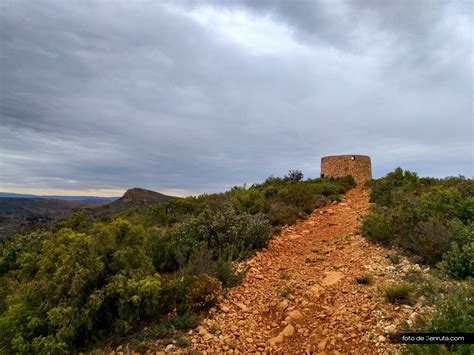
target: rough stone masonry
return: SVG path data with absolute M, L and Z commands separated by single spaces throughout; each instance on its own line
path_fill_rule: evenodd
M 330 177 L 338 177 L 352 175 L 358 184 L 363 184 L 372 179 L 371 160 L 369 156 L 361 155 L 338 155 L 336 156 L 326 156 L 321 158 L 321 178 Z

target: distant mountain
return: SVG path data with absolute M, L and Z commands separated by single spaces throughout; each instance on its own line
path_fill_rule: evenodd
M 91 210 L 104 205 L 104 202 L 94 202 L 72 201 L 58 199 L 38 198 L 26 198 L 0 197 L 0 240 L 6 238 L 23 230 L 41 225 L 55 223 L 70 216 L 75 211 L 79 209 Z
M 40 195 L 22 194 L 12 193 L 0 192 L 0 198 L 6 197 L 13 198 L 36 198 L 53 199 L 57 199 L 70 201 L 93 202 L 112 202 L 118 199 L 120 197 L 110 197 L 88 196 L 71 196 L 49 195 Z
M 102 210 L 107 210 L 107 213 L 112 213 L 121 212 L 133 207 L 143 207 L 151 205 L 163 203 L 174 199 L 179 198 L 153 191 L 139 188 L 133 188 L 126 191 L 124 195 L 120 198 L 102 207 Z
M 40 196 L 9 193 L 0 193 L 0 240 L 5 239 L 25 229 L 31 228 L 46 224 L 53 224 L 63 219 L 67 218 L 74 212 L 80 209 L 86 210 L 90 218 L 94 219 L 122 212 L 133 207 L 144 207 L 169 201 L 178 198 L 149 190 L 138 188 L 135 188 L 127 190 L 121 198 L 106 198 L 90 196 L 53 196 Z
M 22 194 L 14 193 L 0 192 L 0 198 L 39 198 L 39 196 L 30 194 Z

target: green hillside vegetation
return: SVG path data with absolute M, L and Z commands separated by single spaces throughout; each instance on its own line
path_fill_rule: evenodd
M 374 204 L 369 215 L 364 218 L 361 232 L 370 240 L 400 249 L 420 263 L 433 267 L 430 279 L 420 279 L 418 275 L 407 274 L 407 280 L 413 279 L 413 287 L 417 288 L 418 295 L 423 295 L 436 302 L 436 313 L 425 316 L 425 322 L 412 327 L 411 331 L 434 332 L 474 332 L 474 309 L 473 304 L 474 288 L 473 284 L 474 270 L 474 180 L 461 177 L 450 177 L 443 179 L 421 178 L 415 173 L 398 168 L 382 178 L 370 182 L 371 200 Z M 451 353 L 467 354 L 472 352 L 472 345 L 409 345 L 406 352 L 413 354 Z
M 150 322 L 162 319 L 180 329 L 195 324 L 196 315 L 212 306 L 221 294 L 222 288 L 235 286 L 242 277 L 242 271 L 237 271 L 235 262 L 247 258 L 257 250 L 266 246 L 273 232 L 304 217 L 314 209 L 324 205 L 356 185 L 351 177 L 329 180 L 312 179 L 304 180 L 302 174 L 292 170 L 286 178 L 270 178 L 249 188 L 236 187 L 224 193 L 177 199 L 149 207 L 135 207 L 97 221 L 90 221 L 86 212 L 80 212 L 52 228 L 43 228 L 13 237 L 2 244 L 0 252 L 0 353 L 45 353 L 72 352 L 85 349 L 106 336 L 114 334 L 122 336 L 141 328 Z
M 420 178 L 414 173 L 398 168 L 386 176 L 371 183 L 371 202 L 375 203 L 371 214 L 365 218 L 362 228 L 362 233 L 372 240 L 385 244 L 399 247 L 416 257 L 419 262 L 430 265 L 434 265 L 442 261 L 446 271 L 456 278 L 461 279 L 474 276 L 474 180 L 461 177 L 452 177 L 444 179 Z

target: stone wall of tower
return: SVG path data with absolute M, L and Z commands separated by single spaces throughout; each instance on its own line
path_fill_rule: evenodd
M 338 177 L 352 175 L 358 184 L 363 184 L 372 179 L 371 160 L 369 156 L 361 155 L 340 155 L 336 156 L 327 156 L 321 158 L 321 177 Z

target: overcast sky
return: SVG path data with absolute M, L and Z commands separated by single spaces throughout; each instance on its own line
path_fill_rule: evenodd
M 180 195 L 222 191 L 232 186 L 261 181 L 270 175 L 283 176 L 290 169 L 301 169 L 307 177 L 319 177 L 320 156 L 345 153 L 371 155 L 375 177 L 379 177 L 398 166 L 416 171 L 423 176 L 473 175 L 473 27 L 474 1 L 405 0 L 315 1 L 292 0 L 228 1 L 35 1 L 3 0 L 0 7 L 0 190 L 26 193 L 120 195 L 126 188 L 139 187 Z

